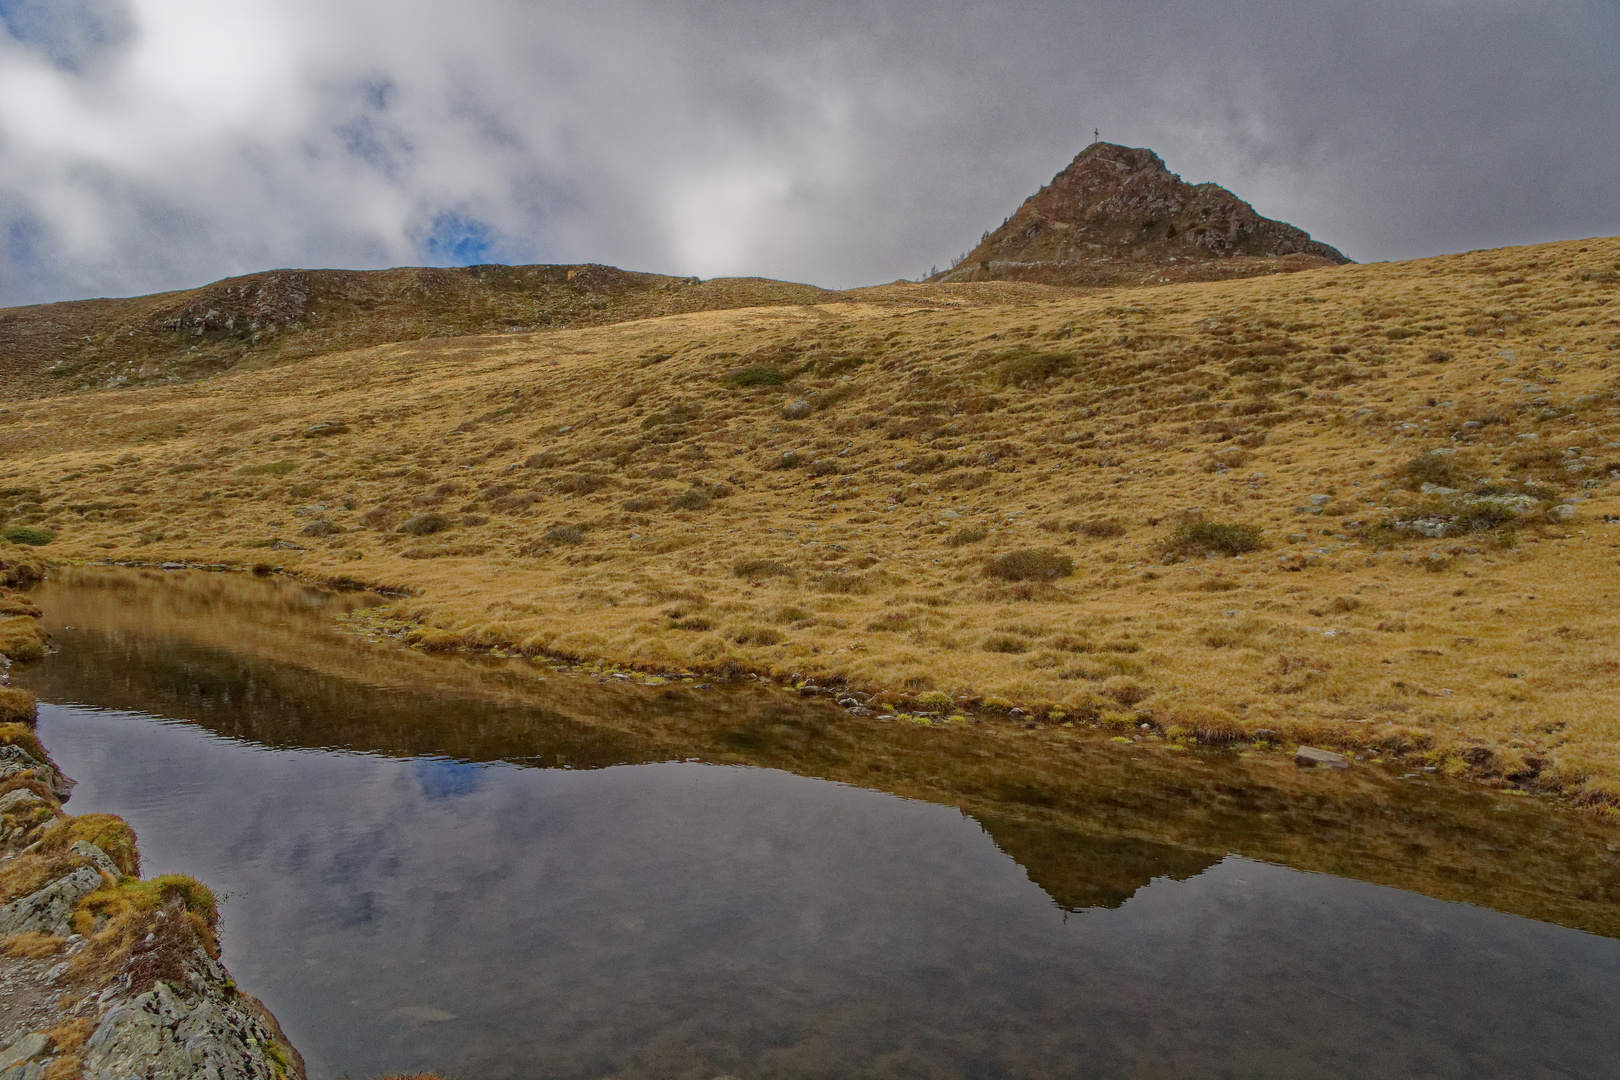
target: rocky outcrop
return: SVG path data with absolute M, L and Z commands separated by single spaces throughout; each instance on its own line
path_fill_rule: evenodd
M 85 1045 L 81 1066 L 85 1080 L 117 1080 L 137 1076 L 152 1080 L 205 1077 L 211 1080 L 281 1080 L 293 1073 L 282 1035 L 259 1003 L 234 991 L 225 969 L 200 949 L 194 953 L 186 985 L 178 988 L 166 982 L 108 1010 Z
M 1347 263 L 1346 256 L 1294 226 L 1260 216 L 1250 204 L 1216 184 L 1188 185 L 1150 150 L 1095 142 L 952 268 L 929 279 L 942 282 L 1012 280 L 1076 286 L 1220 279 Z
M 240 992 L 217 958 L 214 931 L 217 914 L 211 894 L 198 883 L 179 876 L 140 881 L 133 834 L 121 820 L 104 815 L 65 816 L 60 806 L 72 787 L 23 724 L 0 725 L 0 990 L 7 1004 L 0 1018 L 0 1080 L 41 1080 L 81 1076 L 89 1080 L 190 1080 L 302 1080 L 303 1063 L 262 1003 Z

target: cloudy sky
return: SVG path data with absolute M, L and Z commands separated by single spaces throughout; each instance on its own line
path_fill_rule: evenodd
M 1214 180 L 1362 261 L 1620 232 L 1620 0 L 753 0 L 0 0 L 0 305 L 159 291 L 270 267 L 592 261 L 687 275 L 757 274 L 841 287 L 916 276 L 964 251 L 1101 131 L 1106 140 L 1155 148 L 1187 180 Z

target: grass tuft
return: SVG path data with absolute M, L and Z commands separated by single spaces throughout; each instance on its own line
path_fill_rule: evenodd
M 1074 559 L 1049 550 L 1021 549 L 1004 554 L 992 560 L 985 570 L 989 576 L 1008 581 L 1048 581 L 1072 575 L 1074 568 Z

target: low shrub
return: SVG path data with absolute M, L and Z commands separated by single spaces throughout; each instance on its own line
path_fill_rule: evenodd
M 1074 567 L 1073 559 L 1048 550 L 1021 549 L 1000 556 L 991 561 L 986 570 L 987 575 L 1007 581 L 1048 581 L 1072 575 Z
M 769 646 L 779 644 L 782 640 L 782 636 L 779 631 L 768 627 L 749 626 L 737 631 L 733 636 L 733 641 L 741 645 Z
M 711 506 L 713 501 L 710 495 L 697 488 L 692 488 L 671 498 L 669 502 L 670 508 L 674 510 L 698 510 L 705 509 Z
M 729 373 L 726 381 L 731 385 L 738 388 L 781 385 L 788 381 L 787 374 L 775 368 L 763 367 L 748 367 Z
M 611 478 L 591 473 L 578 473 L 558 479 L 553 484 L 554 489 L 558 494 L 588 495 L 613 484 Z
M 985 528 L 967 526 L 959 528 L 947 536 L 943 542 L 946 547 L 956 548 L 979 542 L 987 538 L 989 534 Z
M 395 513 L 382 505 L 371 509 L 362 514 L 360 519 L 362 523 L 368 527 L 378 529 L 385 529 L 391 526 L 395 517 Z
M 1102 518 L 1098 518 L 1085 521 L 1077 521 L 1069 523 L 1067 527 L 1069 531 L 1094 539 L 1118 537 L 1124 535 L 1126 530 L 1123 525 L 1114 520 Z
M 622 510 L 632 513 L 643 513 L 655 509 L 660 505 L 656 500 L 639 497 L 634 497 L 624 500 L 620 505 Z
M 418 536 L 433 534 L 449 529 L 453 523 L 448 517 L 435 513 L 412 515 L 399 525 L 396 531 L 407 535 Z
M 1238 555 L 1260 549 L 1262 532 L 1258 525 L 1197 520 L 1184 522 L 1175 528 L 1164 544 L 1167 554 L 1182 556 L 1213 554 Z
M 317 519 L 309 523 L 299 531 L 299 536 L 314 537 L 327 537 L 340 534 L 345 531 L 340 527 L 329 521 L 322 519 Z
M 986 639 L 982 645 L 983 651 L 1002 654 L 1021 654 L 1026 652 L 1028 648 L 1028 642 L 1020 638 L 1007 635 L 998 635 Z
M 796 576 L 795 571 L 786 564 L 776 560 L 765 558 L 757 558 L 738 561 L 733 567 L 733 572 L 738 577 L 755 581 L 773 577 L 792 578 Z
M 1460 488 L 1468 483 L 1469 477 L 1464 465 L 1455 454 L 1431 450 L 1417 455 L 1405 463 L 1398 472 L 1397 479 L 1410 490 L 1417 490 L 1427 483 L 1450 488 Z
M 559 524 L 551 527 L 543 534 L 542 538 L 545 542 L 553 544 L 580 544 L 585 538 L 585 531 L 579 526 L 568 524 Z

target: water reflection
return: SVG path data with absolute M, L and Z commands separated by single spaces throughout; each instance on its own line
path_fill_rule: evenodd
M 1604 1075 L 1620 1046 L 1610 1009 L 1620 993 L 1620 943 L 1404 892 L 1232 858 L 1182 883 L 1160 877 L 1118 908 L 1063 913 L 970 821 L 951 809 L 766 770 L 676 763 L 569 772 L 260 748 L 136 716 L 51 706 L 41 725 L 48 743 L 81 779 L 82 809 L 118 809 L 138 821 L 151 869 L 201 873 L 226 893 L 224 946 L 237 978 L 268 1001 L 323 1078 L 429 1066 L 466 1077 L 742 1077 L 1411 1076 Z
M 181 580 L 85 571 L 41 591 L 59 651 L 25 676 L 45 697 L 41 733 L 79 786 L 73 809 L 123 812 L 138 825 L 150 872 L 191 871 L 227 893 L 224 947 L 238 980 L 266 999 L 322 1077 L 430 1067 L 468 1077 L 793 1077 L 1606 1075 L 1620 1040 L 1608 1014 L 1620 994 L 1620 942 L 1368 883 L 1384 882 L 1612 933 L 1617 905 L 1612 837 L 1578 818 L 1441 786 L 1401 784 L 1368 770 L 1328 778 L 1233 755 L 1178 760 L 1102 742 L 992 729 L 935 730 L 862 720 L 751 688 L 633 687 L 567 679 L 530 665 L 435 662 L 336 632 L 332 614 L 358 602 L 284 584 L 192 574 Z

